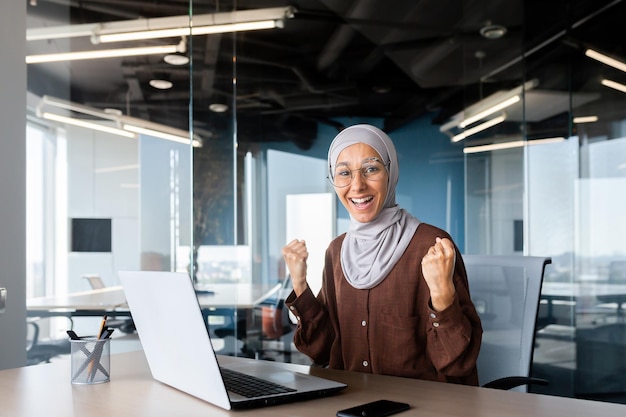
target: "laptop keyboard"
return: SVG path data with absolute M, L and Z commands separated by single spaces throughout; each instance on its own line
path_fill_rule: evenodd
M 258 397 L 260 396 L 293 392 L 297 390 L 291 388 L 245 374 L 229 369 L 221 368 L 222 375 L 227 389 L 228 390 L 248 398 Z

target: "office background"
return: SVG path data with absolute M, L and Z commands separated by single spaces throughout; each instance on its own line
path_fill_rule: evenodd
M 3 4 L 2 51 L 12 58 L 3 60 L 3 72 L 12 82 L 3 84 L 2 192 L 8 196 L 2 206 L 3 271 L 0 284 L 8 289 L 8 308 L 0 317 L 0 331 L 13 337 L 2 339 L 1 369 L 25 363 L 25 297 L 85 289 L 81 274 L 99 273 L 108 285 L 117 284 L 115 270 L 126 268 L 188 270 L 196 247 L 228 249 L 219 266 L 213 269 L 214 259 L 199 257 L 198 280 L 229 280 L 273 282 L 285 275 L 279 255 L 285 236 L 283 209 L 287 195 L 329 192 L 323 167 L 327 147 L 339 127 L 366 121 L 387 128 L 397 146 L 402 170 L 397 201 L 420 219 L 448 230 L 464 253 L 548 255 L 555 261 L 546 274 L 547 282 L 609 282 L 613 265 L 626 259 L 626 249 L 621 238 L 626 232 L 623 210 L 626 191 L 626 140 L 624 136 L 623 93 L 599 85 L 600 75 L 623 81 L 623 75 L 600 63 L 579 67 L 581 51 L 571 46 L 578 30 L 591 36 L 580 41 L 599 41 L 602 29 L 613 34 L 612 43 L 603 38 L 601 47 L 624 59 L 623 35 L 610 18 L 624 11 L 622 2 L 565 2 L 547 5 L 530 1 L 512 2 L 511 9 L 522 11 L 514 40 L 507 46 L 511 57 L 527 55 L 494 77 L 509 89 L 539 78 L 539 87 L 529 88 L 519 115 L 508 114 L 512 120 L 455 144 L 440 128 L 446 120 L 436 108 L 401 123 L 391 123 L 385 114 L 335 117 L 333 123 L 315 123 L 314 136 L 307 130 L 292 129 L 286 141 L 264 126 L 262 114 L 252 118 L 259 141 L 242 140 L 250 135 L 249 119 L 232 112 L 221 118 L 205 116 L 217 128 L 201 149 L 141 135 L 136 142 L 82 128 L 42 122 L 33 112 L 42 94 L 34 94 L 29 87 L 55 83 L 29 67 L 28 73 L 22 58 L 30 52 L 26 42 L 13 34 L 26 32 L 27 12 L 37 19 L 45 18 L 34 8 L 56 2 L 39 1 L 40 5 Z M 549 316 L 545 301 L 539 313 L 542 324 L 535 354 L 535 373 L 555 381 L 545 392 L 569 396 L 584 396 L 620 402 L 626 389 L 626 340 L 624 319 L 615 303 L 591 295 L 582 302 L 572 296 L 554 303 Z M 112 219 L 112 251 L 105 253 L 69 251 L 68 225 L 73 218 Z M 452 63 L 466 76 L 481 71 L 481 62 L 468 47 L 466 55 Z M 521 140 L 530 146 L 464 154 L 470 146 Z M 476 102 L 476 82 L 457 86 L 456 106 L 468 106 Z M 459 1 L 453 15 L 461 21 L 468 20 L 472 2 Z M 524 41 L 543 24 L 546 44 L 525 45 Z M 335 233 L 345 230 L 347 214 L 338 204 Z M 68 99 L 81 95 L 57 85 L 50 89 Z M 574 117 L 593 115 L 600 117 L 596 123 L 574 123 Z M 237 66 L 221 68 L 220 78 L 232 78 Z M 203 96 L 203 85 L 190 85 L 191 96 Z M 239 74 L 238 85 L 244 90 L 249 73 Z M 534 145 L 555 136 L 566 139 L 559 142 Z M 38 173 L 37 187 L 28 188 L 34 172 Z M 284 159 L 276 160 L 267 156 L 278 150 Z M 497 90 L 495 83 L 481 86 L 486 90 Z M 28 110 L 29 134 L 23 133 Z M 26 215 L 34 211 L 37 216 L 27 222 Z M 172 121 L 162 115 L 158 122 Z M 196 67 L 183 78 L 195 75 Z M 555 21 L 553 34 L 547 29 Z M 73 73 L 63 75 L 70 81 Z

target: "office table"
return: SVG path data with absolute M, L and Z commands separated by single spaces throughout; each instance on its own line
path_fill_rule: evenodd
M 252 322 L 252 310 L 268 297 L 275 293 L 282 287 L 279 283 L 273 286 L 236 283 L 209 284 L 206 289 L 213 291 L 209 293 L 199 292 L 197 296 L 206 324 L 211 316 L 221 316 L 229 318 L 231 322 L 227 324 L 227 329 L 234 336 L 240 339 L 244 338 L 248 329 L 246 324 Z M 113 286 L 100 289 L 96 289 L 53 296 L 27 298 L 27 317 L 46 317 L 61 316 L 68 317 L 101 316 L 105 314 L 111 318 L 131 316 L 122 286 Z M 167 299 L 162 301 L 167 304 Z
M 121 309 L 127 309 L 123 286 L 113 286 L 100 289 L 50 296 L 27 298 L 27 310 L 35 316 L 39 311 L 42 315 L 46 312 L 56 310 L 81 311 L 87 312 L 92 311 L 111 311 Z M 270 288 L 261 285 L 243 284 L 213 284 L 206 287 L 213 292 L 209 294 L 199 292 L 198 301 L 202 308 L 218 308 L 236 306 L 242 308 L 252 308 L 269 295 L 275 292 L 280 287 L 280 283 Z
M 386 376 L 323 369 L 291 364 L 280 364 L 286 368 L 312 374 L 347 383 L 349 388 L 331 397 L 244 411 L 226 411 L 155 381 L 151 377 L 142 351 L 111 355 L 111 382 L 97 385 L 71 385 L 70 380 L 70 361 L 62 361 L 41 365 L 0 371 L 0 414 L 4 417 L 32 416 L 61 417 L 107 417 L 212 416 L 247 415 L 260 417 L 293 416 L 332 417 L 338 410 L 378 399 L 386 399 L 407 402 L 412 408 L 398 416 L 441 417 L 451 416 L 466 417 L 513 417 L 546 416 L 579 417 L 600 416 L 604 417 L 625 416 L 626 406 L 615 404 L 509 391 L 504 391 Z M 247 359 L 221 356 L 219 361 L 234 361 Z
M 626 284 L 604 283 L 585 281 L 580 282 L 544 282 L 542 286 L 541 299 L 547 300 L 547 313 L 548 319 L 553 319 L 553 300 L 575 301 L 579 310 L 582 311 L 587 307 L 597 304 L 596 300 L 600 300 L 600 302 L 609 302 L 609 300 L 616 303 L 616 315 L 622 316 L 622 305 L 626 300 Z

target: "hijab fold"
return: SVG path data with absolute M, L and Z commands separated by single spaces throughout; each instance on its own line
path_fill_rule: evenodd
M 339 153 L 347 147 L 357 143 L 365 143 L 376 150 L 388 168 L 389 179 L 386 196 L 383 208 L 376 218 L 366 223 L 359 222 L 351 216 L 350 227 L 342 244 L 340 256 L 342 268 L 347 281 L 356 289 L 370 289 L 381 283 L 403 255 L 420 223 L 417 219 L 405 210 L 397 206 L 395 199 L 395 190 L 399 176 L 398 160 L 395 148 L 389 136 L 381 130 L 371 125 L 360 124 L 346 128 L 336 136 L 330 146 L 328 154 L 329 175 L 332 177 Z

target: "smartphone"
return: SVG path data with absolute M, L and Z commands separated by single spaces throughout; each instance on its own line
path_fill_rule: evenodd
M 338 411 L 336 415 L 339 417 L 382 417 L 387 416 L 407 410 L 410 408 L 410 404 L 386 400 L 379 400 L 368 403 L 342 410 Z

